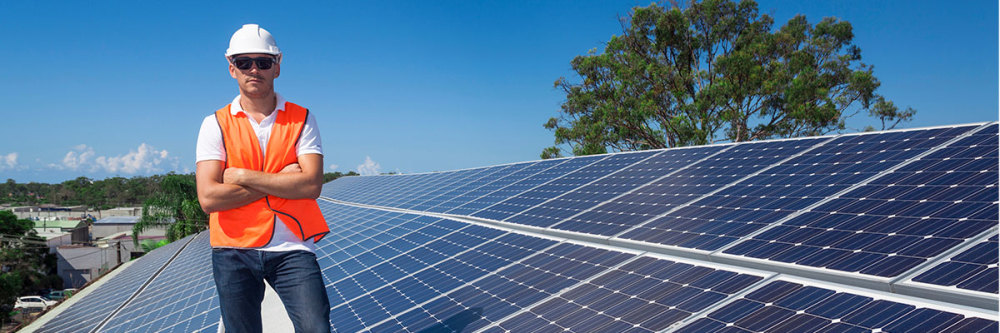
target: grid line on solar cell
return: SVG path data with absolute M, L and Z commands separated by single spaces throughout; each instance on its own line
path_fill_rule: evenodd
M 335 292 L 343 301 L 332 304 L 332 311 L 346 307 L 365 326 L 371 323 L 365 323 L 362 316 L 350 305 L 359 300 L 386 288 L 390 288 L 392 284 L 414 276 L 430 269 L 436 264 L 453 257 L 465 253 L 486 243 L 481 242 L 473 246 L 466 246 L 460 243 L 453 242 L 447 236 L 443 236 L 431 243 L 423 244 L 382 262 L 395 266 L 393 259 L 402 256 L 408 256 L 410 259 L 421 263 L 421 267 L 413 272 L 405 274 L 390 281 L 378 281 L 372 289 L 365 290 L 364 286 L 372 281 L 362 281 L 357 278 L 363 274 L 382 280 L 382 278 L 375 274 L 369 269 L 360 270 L 351 276 L 344 278 L 327 285 L 327 290 Z M 439 261 L 427 262 L 411 254 L 418 249 L 427 250 L 439 256 Z M 341 289 L 336 287 L 343 284 L 353 288 L 360 287 L 363 292 L 356 295 L 343 295 Z M 441 251 L 448 251 L 448 249 L 435 249 L 437 244 L 450 246 L 461 250 L 453 254 Z M 464 227 L 448 235 L 457 235 L 470 227 Z M 491 239 L 501 237 L 504 233 L 499 231 Z M 384 310 L 384 306 L 378 305 Z
M 871 331 L 896 332 L 909 332 L 996 331 L 998 322 L 974 316 L 968 316 L 913 304 L 903 303 L 883 298 L 860 295 L 849 291 L 839 292 L 831 289 L 781 280 L 775 280 L 743 296 L 733 299 L 725 305 L 680 327 L 676 332 L 697 332 L 712 331 L 726 328 L 731 330 L 759 332 L 763 331 L 786 332 L 807 330 L 825 332 L 867 332 Z
M 709 314 L 727 306 L 735 301 L 743 298 L 747 295 L 775 281 L 779 278 L 778 274 L 771 274 L 736 292 L 730 295 L 726 298 L 700 310 L 700 311 L 694 313 L 688 317 L 671 325 L 665 330 L 671 331 L 688 326 L 692 323 L 696 322 L 705 317 Z
M 484 330 L 496 327 L 502 323 L 507 321 L 524 313 L 529 312 L 531 308 L 539 304 L 542 304 L 554 298 L 559 297 L 569 291 L 577 288 L 598 278 L 604 274 L 604 272 L 592 275 L 591 277 L 578 281 L 574 285 L 564 288 L 556 293 L 549 295 L 545 298 L 523 307 L 519 310 L 495 321 L 483 327 Z M 640 258 L 641 256 L 637 255 L 608 268 L 608 270 L 612 270 L 617 269 Z
M 894 166 L 884 170 L 850 187 L 843 189 L 832 195 L 816 202 L 802 209 L 787 215 L 763 228 L 757 230 L 743 237 L 743 241 L 737 242 L 733 242 L 728 245 L 714 251 L 711 255 L 718 255 L 724 253 L 740 246 L 744 246 L 749 241 L 760 235 L 764 234 L 781 227 L 787 222 L 816 209 L 832 201 L 880 178 L 894 171 L 904 167 L 953 143 L 959 141 L 977 131 L 977 130 L 967 130 L 961 135 L 956 136 L 940 144 Z M 895 272 L 892 276 L 898 275 L 902 272 Z
M 729 241 L 725 239 L 735 239 L 794 212 L 873 175 L 890 166 L 895 165 L 954 136 L 958 133 L 967 132 L 970 127 L 960 127 L 887 134 L 863 135 L 844 135 L 799 157 L 781 162 L 760 175 L 745 179 L 726 188 L 724 193 L 706 195 L 695 204 L 680 208 L 663 217 L 653 220 L 620 237 L 640 241 L 712 251 Z
M 511 332 L 539 329 L 563 330 L 572 332 L 593 331 L 659 331 L 761 281 L 761 277 L 646 256 L 637 256 L 632 259 L 576 284 L 507 317 L 488 327 L 499 327 Z
M 433 297 L 416 305 L 410 309 L 419 309 L 423 308 L 429 304 L 443 298 L 448 298 L 447 293 L 451 291 L 466 287 L 473 287 L 478 282 L 489 277 L 491 275 L 483 275 L 475 279 L 467 282 L 466 282 L 459 286 L 450 290 L 442 292 L 438 292 L 437 296 Z M 509 268 L 519 264 L 541 253 L 549 250 L 561 244 L 562 243 L 554 242 L 553 243 L 531 255 L 518 259 L 520 260 L 513 261 L 497 269 L 498 272 Z M 377 327 L 392 320 L 396 320 L 401 314 L 397 314 L 369 326 L 369 328 Z
M 812 145 L 794 154 L 792 154 L 764 168 L 757 170 L 731 182 L 693 199 L 676 205 L 668 210 L 657 215 L 648 218 L 627 229 L 611 236 L 614 238 L 623 237 L 631 232 L 635 232 L 662 218 L 680 210 L 693 205 L 704 199 L 725 191 L 731 188 L 735 185 L 764 173 L 772 168 L 785 162 L 794 159 L 822 146 L 834 139 L 833 137 L 825 140 L 820 139 Z M 712 244 L 719 247 L 720 241 L 702 242 L 702 244 Z M 714 237 L 720 240 L 725 241 L 725 237 Z M 700 236 L 706 236 L 706 233 L 701 233 Z M 638 192 L 643 189 L 637 189 Z M 664 179 L 668 178 L 665 175 Z
M 91 330 L 98 327 L 112 316 L 149 283 L 163 267 L 169 263 L 194 237 L 189 237 L 164 246 L 148 254 L 119 273 L 90 293 L 78 297 L 85 297 L 73 304 L 67 309 L 41 326 L 40 331 L 65 332 L 74 331 L 78 332 Z M 103 313 L 105 316 L 96 316 L 95 313 Z
M 540 223 L 529 220 L 535 218 L 550 218 L 549 214 L 533 214 L 531 213 L 536 210 L 546 210 L 550 213 L 557 211 L 567 212 L 566 216 L 571 215 L 582 207 L 575 207 L 581 200 L 565 198 L 606 180 L 620 172 L 640 164 L 661 153 L 657 151 L 641 151 L 611 155 L 606 159 L 594 165 L 598 169 L 609 166 L 614 168 L 599 177 L 591 179 L 582 184 L 573 184 L 575 187 L 511 216 L 507 217 L 502 221 L 507 222 L 543 227 L 547 227 L 562 219 L 562 217 L 555 218 L 550 222 Z M 560 203 L 564 201 L 570 204 Z M 560 205 L 551 205 L 558 203 Z
M 601 249 L 570 243 L 560 243 L 547 250 L 535 252 L 532 256 L 504 269 L 494 270 L 479 269 L 485 278 L 478 282 L 454 288 L 435 301 L 431 301 L 426 308 L 417 308 L 398 316 L 397 324 L 392 328 L 375 326 L 372 331 L 410 331 L 434 329 L 426 326 L 428 319 L 447 322 L 435 314 L 451 315 L 450 311 L 439 311 L 442 304 L 450 304 L 452 308 L 479 309 L 479 318 L 463 325 L 461 329 L 454 327 L 448 328 L 458 331 L 474 331 L 499 319 L 521 307 L 536 303 L 540 299 L 582 279 L 601 272 L 618 262 L 634 256 L 626 253 Z M 469 260 L 477 260 L 474 256 Z
M 461 230 L 455 229 L 442 235 L 432 231 L 445 229 L 435 224 L 440 219 L 422 225 L 416 224 L 411 228 L 399 226 L 393 229 L 401 229 L 401 233 L 381 239 L 374 238 L 387 234 L 389 230 L 385 230 L 381 233 L 376 234 L 354 243 L 355 249 L 349 251 L 341 244 L 333 243 L 317 248 L 318 256 L 317 260 L 325 266 L 325 277 L 334 283 L 347 278 L 351 278 L 359 272 L 352 272 L 352 267 L 366 267 L 377 264 L 376 259 L 388 263 L 423 244 L 410 239 L 431 241 L 439 237 L 446 237 Z M 416 216 L 406 221 L 416 223 L 417 220 L 428 218 L 421 216 Z M 343 277 L 330 270 L 339 269 L 345 273 Z M 387 252 L 395 255 L 387 258 L 379 252 Z M 410 248 L 400 248 L 404 245 Z M 329 276 L 333 274 L 336 278 Z M 371 239 L 371 242 L 364 242 Z
M 808 138 L 804 139 L 748 143 L 730 146 L 726 149 L 694 163 L 690 163 L 675 171 L 644 184 L 590 209 L 567 219 L 552 227 L 556 229 L 612 236 L 651 219 L 665 208 L 677 203 L 666 204 L 666 199 L 656 195 L 656 188 L 664 182 L 671 185 L 674 180 L 684 182 L 686 177 L 691 177 L 693 183 L 719 183 L 712 186 L 725 186 L 744 176 L 740 169 L 752 174 L 772 166 L 778 161 L 790 158 L 797 153 L 814 148 L 818 144 L 832 139 L 818 139 Z M 653 188 L 653 195 L 645 199 L 645 192 L 638 192 Z M 667 189 L 678 190 L 687 188 L 667 186 Z M 645 202 L 631 203 L 630 200 L 651 202 Z M 681 201 L 690 200 L 682 197 Z M 676 179 L 675 174 L 682 177 Z M 737 165 L 733 171 L 733 164 Z M 661 201 L 665 203 L 656 204 Z
M 997 229 L 993 228 L 979 237 L 969 239 L 966 243 L 942 255 L 934 261 L 928 262 L 925 267 L 920 267 L 902 278 L 903 281 L 910 280 L 916 282 L 995 294 L 998 293 L 998 255 L 999 251 Z
M 654 162 L 663 163 L 656 171 L 661 171 L 665 168 L 673 169 L 658 177 L 653 175 L 649 181 L 624 191 L 602 202 L 597 202 L 567 217 L 554 222 L 549 226 L 558 228 L 559 225 L 593 211 L 618 199 L 627 196 L 638 189 L 666 178 L 683 171 L 689 167 L 705 160 L 710 159 L 732 148 L 734 145 L 721 147 L 698 147 L 683 149 L 666 150 L 630 165 L 618 171 L 609 174 L 590 183 L 580 186 L 575 189 L 566 192 L 565 195 L 571 195 L 578 190 L 582 190 L 588 186 L 601 181 L 607 177 L 616 177 L 619 173 L 626 174 L 630 170 L 646 163 Z M 703 154 L 703 156 L 694 155 L 694 158 L 688 160 L 676 158 L 679 153 L 682 157 L 686 153 Z M 543 206 L 548 202 L 553 200 L 557 200 L 563 196 L 561 195 L 548 201 L 540 203 L 535 206 L 524 210 L 526 212 L 533 208 Z M 699 152 L 706 150 L 710 151 L 713 149 L 718 149 L 717 151 L 710 153 Z
M 534 165 L 537 162 L 521 163 L 511 165 L 497 172 L 487 176 L 488 179 L 475 188 L 468 190 L 449 199 L 438 203 L 436 205 L 427 207 L 425 211 L 438 212 L 445 212 L 450 211 L 466 203 L 474 200 L 486 193 L 492 192 L 494 188 L 503 186 L 498 183 L 502 183 L 513 175 Z
M 481 249 L 497 249 L 496 244 L 504 244 L 509 248 L 518 248 L 515 252 L 530 253 L 536 250 L 537 246 L 523 242 L 519 245 L 507 240 L 508 238 L 527 237 L 509 233 L 479 246 L 475 246 L 468 252 L 460 253 L 441 261 L 428 265 L 424 265 L 421 271 L 403 279 L 385 284 L 392 288 L 380 288 L 369 293 L 370 297 L 357 299 L 346 303 L 344 307 L 335 307 L 332 311 L 341 319 L 333 324 L 338 330 L 349 331 L 356 331 L 375 326 L 374 322 L 382 323 L 396 315 L 429 298 L 446 293 L 474 277 L 469 275 L 469 268 L 487 273 L 492 271 L 491 267 L 482 268 L 470 263 L 466 264 L 461 258 L 475 252 L 490 253 Z M 351 312 L 354 318 L 343 318 L 345 307 Z M 375 312 L 363 310 L 371 310 L 371 305 L 379 306 Z M 382 305 L 380 299 L 386 299 L 388 304 Z M 410 292 L 414 297 L 408 296 L 404 290 Z M 465 265 L 464 269 L 455 265 Z M 363 312 L 354 311 L 356 307 Z
M 463 215 L 470 215 L 474 212 L 507 198 L 514 194 L 504 195 L 506 189 L 512 187 L 521 182 L 536 176 L 542 174 L 546 171 L 568 162 L 573 159 L 563 159 L 559 160 L 543 160 L 484 186 L 487 190 L 482 192 L 478 197 L 446 211 L 444 213 Z
M 369 264 L 376 265 L 380 263 L 391 265 L 398 268 L 392 261 L 396 259 L 405 256 L 411 256 L 410 252 L 421 248 L 425 244 L 413 241 L 407 238 L 408 235 L 412 239 L 417 234 L 421 234 L 420 230 L 414 230 L 414 232 L 397 238 L 398 242 L 387 242 L 371 248 L 366 251 L 333 264 L 339 267 L 345 263 L 354 260 L 362 256 L 366 255 L 381 261 L 373 262 L 358 261 L 355 267 L 364 268 L 370 268 Z M 439 236 L 423 235 L 422 239 L 427 239 L 431 240 L 440 239 L 447 241 L 446 239 L 456 234 L 461 233 L 461 229 L 453 229 L 449 233 Z M 348 279 L 355 279 L 357 275 L 362 274 L 363 270 L 354 271 L 352 274 L 350 270 L 344 270 L 349 274 L 336 280 L 332 280 L 328 285 L 333 285 Z M 386 257 L 376 252 L 381 248 L 385 248 L 391 250 L 390 254 L 395 254 L 391 257 Z M 407 249 L 399 245 L 404 245 L 411 246 Z M 414 259 L 420 261 L 419 257 Z
M 419 195 L 413 197 L 406 201 L 394 206 L 399 208 L 410 209 L 431 198 L 433 198 L 448 192 L 463 184 L 466 184 L 472 180 L 478 179 L 482 177 L 484 172 L 487 172 L 488 168 L 481 168 L 464 171 L 448 172 L 446 174 L 456 173 L 449 177 L 454 180 L 448 182 L 444 181 L 430 189 L 418 192 Z
M 452 188 L 457 184 L 459 184 L 471 177 L 475 177 L 486 169 L 472 169 L 447 172 L 440 172 L 438 176 L 421 187 L 412 189 L 404 195 L 401 195 L 398 200 L 386 205 L 401 208 L 407 208 L 431 196 L 435 196 Z
M 445 202 L 452 200 L 459 196 L 475 190 L 495 180 L 507 175 L 508 169 L 514 168 L 514 165 L 507 165 L 505 166 L 496 166 L 487 168 L 479 177 L 460 186 L 438 195 L 427 199 L 412 206 L 410 209 L 417 210 L 435 211 L 440 212 L 449 209 L 439 209 L 431 210 L 436 207 Z
M 609 155 L 599 156 L 587 156 L 571 159 L 564 163 L 537 174 L 539 175 L 546 174 L 547 179 L 526 189 L 514 189 L 514 195 L 508 196 L 501 200 L 468 215 L 500 221 L 511 215 L 532 208 L 528 205 L 509 202 L 515 200 L 523 195 L 544 187 L 568 176 L 581 169 L 586 168 L 599 162 L 607 158 Z

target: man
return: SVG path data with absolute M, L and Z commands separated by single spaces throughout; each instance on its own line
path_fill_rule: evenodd
M 226 55 L 231 76 L 237 81 L 240 93 L 231 103 L 204 119 L 198 138 L 196 175 L 198 197 L 203 210 L 210 214 L 213 272 L 221 304 L 222 321 L 227 332 L 262 332 L 261 307 L 266 280 L 278 294 L 297 332 L 330 332 L 329 304 L 321 272 L 316 262 L 314 242 L 319 241 L 329 230 L 315 200 L 321 191 L 323 158 L 320 135 L 313 115 L 306 109 L 286 101 L 274 91 L 273 81 L 280 75 L 281 53 L 269 32 L 254 24 L 247 24 L 233 34 Z

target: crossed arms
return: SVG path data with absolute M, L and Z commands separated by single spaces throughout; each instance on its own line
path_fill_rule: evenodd
M 224 169 L 224 162 L 216 160 L 201 161 L 197 163 L 196 172 L 196 179 L 198 198 L 202 208 L 207 213 L 221 211 L 240 207 L 269 195 L 289 199 L 314 199 L 319 196 L 322 186 L 322 174 L 323 156 L 319 154 L 304 154 L 298 156 L 298 163 L 294 163 L 287 166 L 278 173 L 271 173 L 239 168 L 230 168 Z

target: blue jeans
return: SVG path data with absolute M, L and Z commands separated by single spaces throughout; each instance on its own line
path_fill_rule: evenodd
M 284 305 L 296 332 L 330 332 L 329 314 L 330 310 L 329 302 L 321 273 L 314 254 L 307 251 L 269 252 L 251 249 L 226 249 L 212 248 L 213 273 L 220 302 L 222 320 L 227 333 L 250 332 L 262 332 L 261 305 L 265 289 L 264 279 L 273 287 Z

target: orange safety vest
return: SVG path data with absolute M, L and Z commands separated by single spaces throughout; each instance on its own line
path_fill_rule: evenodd
M 213 247 L 255 248 L 264 246 L 271 241 L 277 216 L 281 215 L 281 221 L 297 236 L 304 241 L 311 238 L 316 243 L 330 231 L 315 199 L 286 199 L 269 195 L 263 198 L 238 208 L 217 212 L 210 214 L 210 240 Z M 226 167 L 242 168 L 272 173 L 276 173 L 289 164 L 297 163 L 296 146 L 308 114 L 308 109 L 286 101 L 284 111 L 278 111 L 271 132 L 266 154 L 262 154 L 258 139 L 245 113 L 231 114 L 229 104 L 214 113 L 220 127 L 227 158 Z

